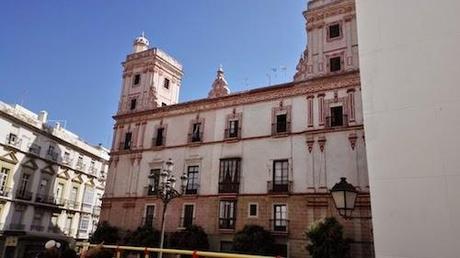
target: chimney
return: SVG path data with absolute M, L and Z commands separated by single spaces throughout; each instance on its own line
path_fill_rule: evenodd
M 46 123 L 47 122 L 47 118 L 48 114 L 46 111 L 40 111 L 38 115 L 38 120 L 42 122 L 42 123 Z

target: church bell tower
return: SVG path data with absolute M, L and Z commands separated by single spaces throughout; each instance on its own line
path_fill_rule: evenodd
M 140 36 L 136 37 L 133 43 L 133 52 L 127 56 L 126 60 L 122 63 L 123 67 L 123 76 L 121 93 L 117 115 L 149 110 L 159 107 L 178 103 L 180 87 L 183 74 L 182 65 L 175 59 L 160 49 L 148 47 L 150 43 L 143 32 Z

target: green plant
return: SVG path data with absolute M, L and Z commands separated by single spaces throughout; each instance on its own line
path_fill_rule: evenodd
M 171 235 L 170 242 L 171 247 L 189 250 L 208 250 L 209 248 L 208 238 L 206 233 L 202 227 L 196 225 L 192 225 L 181 231 L 175 232 Z
M 98 244 L 104 242 L 104 244 L 117 244 L 120 240 L 120 236 L 121 232 L 119 228 L 110 225 L 107 221 L 104 221 L 98 225 L 96 230 L 91 236 L 89 240 L 91 243 Z
M 143 225 L 145 226 L 139 227 L 134 231 L 131 232 L 127 231 L 123 240 L 123 244 L 132 246 L 151 247 L 159 247 L 160 232 L 149 226 Z
M 309 243 L 306 248 L 312 256 L 314 258 L 345 258 L 349 257 L 350 242 L 349 239 L 345 239 L 343 233 L 343 227 L 334 217 L 329 217 L 324 219 L 313 222 L 305 233 L 309 241 Z
M 274 238 L 270 232 L 266 230 L 262 227 L 257 225 L 246 225 L 243 229 L 235 234 L 233 241 L 233 251 L 241 253 L 249 254 L 264 255 L 273 255 L 274 249 Z

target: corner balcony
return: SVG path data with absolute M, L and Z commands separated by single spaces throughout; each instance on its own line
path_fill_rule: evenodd
M 292 181 L 267 181 L 267 187 L 268 193 L 273 194 L 288 194 L 292 192 Z

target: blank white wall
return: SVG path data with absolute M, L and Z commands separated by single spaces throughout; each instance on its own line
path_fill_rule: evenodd
M 394 257 L 403 258 L 451 258 L 460 257 L 460 84 L 459 76 L 460 72 L 460 0 L 357 0 L 357 16 L 366 139 L 373 214 L 376 255 L 380 258 Z

